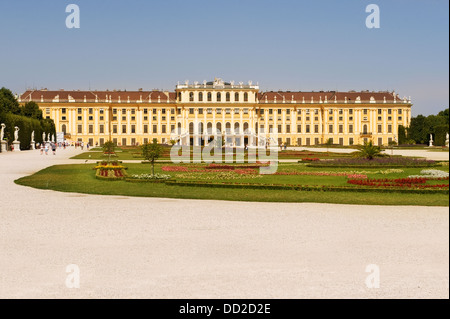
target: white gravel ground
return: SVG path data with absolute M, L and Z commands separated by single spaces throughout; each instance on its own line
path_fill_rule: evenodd
M 318 204 L 241 203 L 232 202 L 96 196 L 38 190 L 16 185 L 13 180 L 54 164 L 80 162 L 66 159 L 80 151 L 62 150 L 55 156 L 40 156 L 38 152 L 0 153 L 0 298 L 274 298 L 449 298 L 449 213 L 447 208 L 362 206 Z M 66 266 L 74 263 L 80 268 L 80 289 L 66 288 Z M 375 263 L 380 269 L 380 289 L 369 289 L 366 285 L 366 266 Z

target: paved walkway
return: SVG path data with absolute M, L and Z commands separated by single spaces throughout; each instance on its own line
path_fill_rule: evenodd
M 55 155 L 40 156 L 38 151 L 0 154 L 0 188 L 2 192 L 0 203 L 0 298 L 134 298 L 416 298 L 449 298 L 449 217 L 447 208 L 362 206 L 317 204 L 250 203 L 99 196 L 54 192 L 18 186 L 12 181 L 51 165 L 77 162 L 67 158 L 80 151 L 66 150 Z M 368 275 L 365 271 L 369 263 L 380 266 L 380 289 L 368 289 L 364 281 Z M 68 264 L 76 264 L 80 270 L 80 289 L 68 289 L 65 284 Z

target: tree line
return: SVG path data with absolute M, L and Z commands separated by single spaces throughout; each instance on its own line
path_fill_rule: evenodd
M 21 150 L 28 150 L 31 146 L 31 135 L 34 130 L 35 134 L 35 142 L 42 143 L 42 133 L 56 135 L 56 130 L 53 120 L 44 118 L 42 113 L 37 103 L 30 101 L 21 106 L 14 95 L 9 89 L 2 87 L 0 90 L 0 123 L 4 123 L 6 126 L 4 134 L 4 139 L 10 144 L 12 144 L 14 137 L 14 127 L 17 126 L 20 128 L 19 135 L 19 140 L 21 143 Z
M 449 131 L 449 110 L 448 108 L 435 115 L 431 115 L 427 116 L 419 115 L 411 119 L 411 123 L 409 129 L 399 125 L 398 138 L 399 144 L 424 144 L 428 145 L 430 140 L 430 134 L 432 134 L 435 146 L 445 146 L 446 135 Z

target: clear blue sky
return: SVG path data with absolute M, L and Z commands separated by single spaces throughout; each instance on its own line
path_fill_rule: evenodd
M 135 90 L 139 88 L 174 90 L 177 81 L 203 81 L 218 77 L 228 80 L 258 82 L 263 90 L 395 90 L 402 96 L 411 96 L 414 104 L 413 114 L 433 114 L 449 106 L 449 2 L 445 0 L 391 0 L 387 1 L 341 0 L 317 0 L 313 1 L 285 0 L 272 1 L 262 0 L 168 0 L 160 1 L 128 0 L 74 0 L 70 1 L 52 0 L 0 0 L 0 27 L 1 33 L 0 56 L 0 85 L 20 94 L 27 87 L 58 89 L 122 89 Z M 381 12 L 381 29 L 367 29 L 365 6 L 371 3 L 379 5 Z M 81 29 L 67 29 L 65 7 L 71 3 L 79 5 L 81 12 Z

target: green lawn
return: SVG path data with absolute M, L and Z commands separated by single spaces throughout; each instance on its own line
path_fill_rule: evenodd
M 282 190 L 267 190 L 220 188 L 206 187 L 175 186 L 153 183 L 131 183 L 123 181 L 103 181 L 95 178 L 95 172 L 92 164 L 80 164 L 78 165 L 62 165 L 50 167 L 30 176 L 19 179 L 15 182 L 20 185 L 65 192 L 71 192 L 91 194 L 153 197 L 230 200 L 237 201 L 286 202 L 312 202 L 373 205 L 410 205 L 433 206 L 449 206 L 449 196 L 444 194 L 411 194 L 387 193 L 329 192 Z M 265 175 L 261 177 L 251 178 L 246 175 L 240 175 L 235 173 L 229 174 L 197 172 L 165 172 L 160 169 L 168 164 L 156 164 L 156 173 L 169 174 L 179 181 L 200 180 L 206 180 L 210 182 L 222 182 L 270 184 L 321 185 L 350 186 L 344 176 Z M 307 167 L 302 164 L 280 164 L 278 172 L 346 172 L 355 171 L 364 173 L 371 178 L 399 178 L 420 173 L 421 169 L 413 168 L 404 170 L 404 172 L 385 175 L 379 173 L 380 169 L 320 169 Z M 128 174 L 150 173 L 150 165 L 136 164 L 125 164 L 128 168 Z M 190 164 L 186 167 L 202 169 L 204 165 Z M 437 169 L 448 171 L 448 166 Z M 229 180 L 231 174 L 234 178 Z

